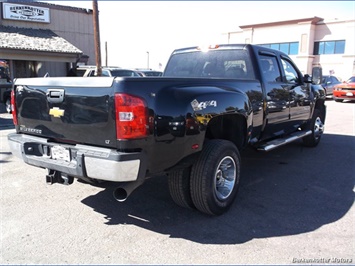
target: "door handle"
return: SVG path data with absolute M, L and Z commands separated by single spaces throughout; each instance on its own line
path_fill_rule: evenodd
M 48 89 L 46 94 L 47 98 L 47 101 L 51 103 L 59 103 L 63 102 L 65 93 L 64 89 Z

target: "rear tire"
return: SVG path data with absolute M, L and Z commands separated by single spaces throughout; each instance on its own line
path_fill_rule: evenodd
M 195 209 L 191 196 L 190 191 L 190 177 L 191 167 L 171 172 L 168 176 L 168 180 L 169 190 L 171 197 L 176 204 L 182 207 L 190 209 Z
M 335 102 L 341 102 L 339 103 L 343 102 L 343 99 L 335 99 L 334 98 Z
M 307 136 L 303 138 L 303 144 L 308 147 L 316 147 L 319 143 L 322 135 L 324 131 L 324 118 L 322 114 L 319 109 L 315 109 L 311 120 L 306 128 L 312 131 L 312 134 Z
M 240 177 L 241 160 L 239 152 L 236 146 L 232 142 L 224 140 L 211 140 L 206 143 L 199 157 L 192 167 L 190 181 L 192 201 L 197 209 L 202 212 L 211 215 L 221 215 L 229 209 L 236 197 L 239 185 Z

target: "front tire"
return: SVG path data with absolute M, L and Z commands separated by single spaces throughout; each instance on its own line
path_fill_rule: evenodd
M 312 132 L 312 134 L 307 136 L 303 138 L 303 144 L 308 147 L 316 147 L 319 143 L 322 135 L 324 131 L 324 117 L 320 111 L 319 109 L 315 109 L 312 118 L 309 123 L 307 127 L 308 130 L 309 128 Z
M 239 152 L 236 146 L 232 142 L 224 140 L 212 140 L 207 142 L 199 157 L 192 167 L 190 185 L 192 201 L 197 209 L 202 212 L 211 215 L 221 215 L 229 209 L 236 197 L 239 185 L 240 177 L 241 160 Z

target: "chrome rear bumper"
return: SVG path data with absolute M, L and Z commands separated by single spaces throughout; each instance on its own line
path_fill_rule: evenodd
M 22 134 L 12 133 L 8 135 L 9 145 L 12 153 L 21 159 L 26 163 L 33 166 L 59 171 L 66 174 L 77 177 L 86 177 L 99 180 L 118 182 L 128 182 L 135 181 L 139 178 L 144 178 L 145 170 L 145 158 L 142 153 L 123 153 L 113 149 L 97 147 L 79 144 L 75 145 L 54 143 L 45 138 L 38 137 Z M 70 160 L 53 159 L 51 149 L 55 146 L 61 146 L 70 153 Z

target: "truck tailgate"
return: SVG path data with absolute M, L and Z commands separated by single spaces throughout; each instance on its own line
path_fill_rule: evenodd
M 115 147 L 116 141 L 115 116 L 113 98 L 113 78 L 98 77 L 96 78 L 67 78 L 44 78 L 17 79 L 14 86 L 17 112 L 18 118 L 18 132 L 44 137 L 60 142 L 91 144 L 106 147 Z

